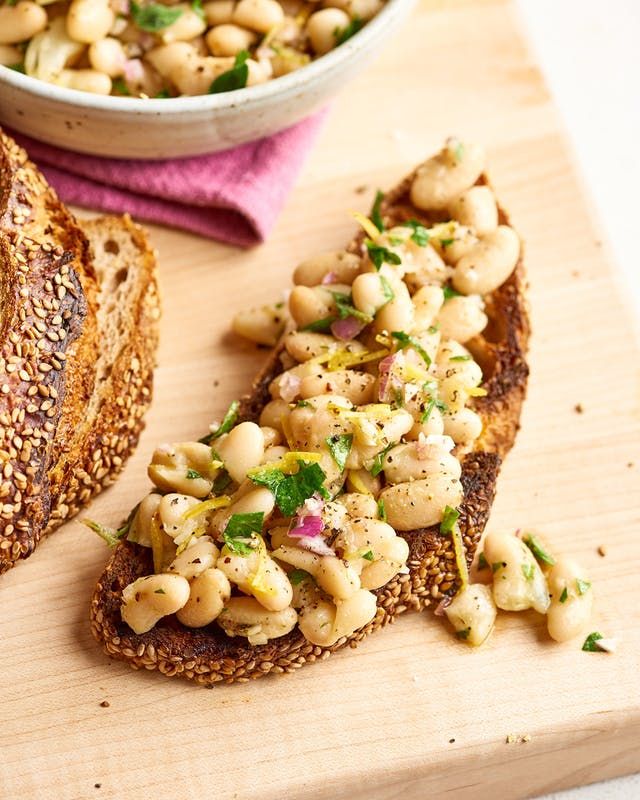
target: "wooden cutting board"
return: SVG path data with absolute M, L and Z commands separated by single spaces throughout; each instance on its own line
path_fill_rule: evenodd
M 536 615 L 502 615 L 490 643 L 476 652 L 461 645 L 430 614 L 406 616 L 362 645 L 288 676 L 210 691 L 108 661 L 89 635 L 88 599 L 109 553 L 100 541 L 74 521 L 42 545 L 34 557 L 0 579 L 0 728 L 2 743 L 0 798 L 139 800 L 143 798 L 234 800 L 317 799 L 521 798 L 640 769 L 640 600 L 637 572 L 640 561 L 640 405 L 637 348 L 597 220 L 592 217 L 546 89 L 506 1 L 424 3 L 367 73 L 350 85 L 333 105 L 329 122 L 268 244 L 245 253 L 178 232 L 154 228 L 164 297 L 164 317 L 154 405 L 139 450 L 116 485 L 91 506 L 91 516 L 113 525 L 148 488 L 144 468 L 155 443 L 196 437 L 242 392 L 265 355 L 226 334 L 234 310 L 279 296 L 299 258 L 343 244 L 355 230 L 347 209 L 368 209 L 375 187 L 389 186 L 453 132 L 488 144 L 492 174 L 500 196 L 526 241 L 533 319 L 530 390 L 518 443 L 504 468 L 490 527 L 535 526 L 589 569 L 598 596 L 594 628 L 621 641 L 616 655 L 581 653 L 579 641 L 560 646 L 550 643 Z M 507 744 L 509 733 L 531 740 Z

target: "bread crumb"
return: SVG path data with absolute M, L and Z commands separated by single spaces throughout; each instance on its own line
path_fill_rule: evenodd
M 605 557 L 607 553 L 605 546 L 601 545 L 596 549 L 598 553 L 601 557 Z
M 519 743 L 518 744 L 530 742 L 532 737 L 528 734 L 508 734 L 505 740 L 507 744 Z
M 456 742 L 455 738 L 451 738 L 450 740 L 449 738 L 449 743 L 451 744 Z
M 628 462 L 627 464 L 627 468 L 633 468 L 634 466 L 634 462 Z
M 106 708 L 110 707 L 110 703 L 106 700 L 104 700 L 100 702 L 100 706 L 104 708 Z
M 368 189 L 368 185 L 364 184 L 356 187 L 355 186 L 354 192 L 357 194 L 361 194 L 365 193 Z
M 94 786 L 94 788 L 99 789 L 101 788 L 102 784 L 100 783 L 95 783 Z
M 581 403 L 577 403 L 574 407 L 574 411 L 578 414 L 580 414 L 584 413 L 584 408 L 582 404 Z

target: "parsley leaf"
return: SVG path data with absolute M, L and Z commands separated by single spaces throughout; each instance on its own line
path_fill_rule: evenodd
M 131 17 L 137 27 L 144 31 L 154 33 L 163 30 L 173 24 L 183 13 L 183 9 L 153 3 L 143 6 L 134 1 L 130 3 L 131 13 Z
M 453 529 L 456 524 L 460 514 L 458 510 L 447 505 L 444 510 L 443 518 L 440 524 L 440 533 L 443 535 L 448 535 L 452 533 Z
M 388 263 L 394 265 L 401 265 L 401 258 L 395 253 L 382 245 L 378 245 L 368 238 L 365 242 L 370 260 L 374 264 L 375 268 L 379 271 L 384 263 Z
M 439 240 L 441 245 L 444 249 L 454 243 L 454 238 L 445 238 Z
M 155 95 L 155 99 L 170 99 L 171 95 L 168 89 L 164 88 L 163 88 Z
M 306 571 L 302 569 L 294 569 L 292 572 L 288 573 L 288 578 L 292 586 L 297 586 L 305 580 L 309 579 L 313 580 L 312 576 Z
M 298 400 L 295 407 L 299 408 L 312 407 L 312 404 L 306 400 Z
M 388 281 L 383 275 L 379 276 L 383 294 L 386 302 L 390 302 L 395 298 L 395 294 L 391 286 Z
M 565 587 L 562 592 L 560 596 L 559 601 L 560 603 L 564 604 L 568 598 L 568 591 L 566 587 Z
M 455 356 L 450 358 L 449 360 L 453 362 L 464 362 L 472 360 L 470 355 L 458 355 L 460 356 Z
M 356 16 L 342 29 L 337 28 L 333 31 L 336 42 L 336 47 L 344 43 L 353 36 L 360 31 L 364 24 L 363 20 Z
M 254 533 L 261 533 L 264 519 L 264 512 L 251 512 L 253 513 L 233 514 L 230 518 L 223 532 L 222 537 L 224 543 L 231 552 L 241 555 L 249 555 L 254 549 L 253 543 L 255 540 Z
M 198 471 L 192 469 L 188 469 L 186 474 L 186 478 L 190 480 L 192 480 L 199 479 L 203 477 Z
M 521 563 L 521 569 L 523 574 L 526 580 L 530 582 L 533 580 L 535 568 L 533 564 Z
M 444 286 L 443 289 L 444 297 L 445 301 L 446 301 L 454 297 L 460 296 L 460 293 L 452 287 L 448 286 Z
M 479 553 L 478 564 L 478 569 L 481 570 L 487 569 L 489 565 L 487 561 L 483 551 Z
M 384 460 L 389 450 L 396 446 L 397 442 L 392 442 L 387 445 L 384 449 L 375 456 L 373 463 L 369 471 L 372 476 L 375 477 L 380 474 L 383 469 Z
M 231 484 L 232 480 L 229 474 L 226 470 L 222 470 L 216 478 L 213 483 L 212 492 L 215 496 L 221 493 Z
M 538 538 L 533 534 L 528 533 L 523 538 L 524 544 L 529 548 L 538 562 L 552 566 L 556 563 L 554 558 L 546 551 Z
M 340 319 L 345 319 L 352 316 L 368 325 L 372 321 L 372 317 L 359 310 L 352 305 L 352 299 L 350 295 L 336 292 L 331 292 L 332 295 L 335 301 Z
M 395 331 L 390 334 L 401 345 L 400 349 L 404 349 L 411 346 L 423 359 L 428 368 L 432 362 L 430 357 L 424 348 L 416 338 L 402 331 Z
M 402 226 L 412 228 L 413 232 L 410 238 L 420 247 L 424 247 L 429 243 L 430 235 L 426 227 L 413 218 L 402 223 Z
M 470 626 L 466 628 L 458 631 L 457 630 L 455 635 L 459 639 L 463 640 L 467 640 L 469 636 L 471 631 Z
M 203 7 L 202 0 L 192 0 L 191 5 L 192 9 L 202 21 L 206 21 L 206 16 Z
M 361 555 L 363 556 L 361 557 L 369 561 L 373 561 L 375 557 L 373 552 L 370 550 Z
M 209 89 L 210 94 L 233 91 L 245 87 L 247 82 L 249 71 L 246 61 L 249 57 L 249 51 L 242 50 L 235 55 L 234 66 L 214 79 Z
M 125 523 L 117 529 L 112 528 L 95 521 L 88 519 L 81 520 L 82 523 L 96 533 L 106 542 L 109 547 L 115 547 L 126 534 L 128 534 L 131 524 L 139 507 L 139 502 L 131 511 Z
M 576 579 L 576 587 L 579 595 L 581 596 L 585 594 L 591 587 L 591 582 L 581 579 Z
M 163 588 L 159 588 L 153 591 L 157 594 L 162 594 L 162 595 L 166 594 L 165 590 Z
M 387 515 L 384 500 L 380 499 L 377 503 L 378 516 L 381 521 L 387 522 Z
M 600 648 L 596 645 L 596 642 L 604 637 L 598 632 L 593 632 L 588 635 L 583 644 L 582 650 L 586 652 L 601 652 Z
M 26 70 L 25 67 L 24 62 L 21 62 L 13 64 L 9 65 L 6 65 L 8 69 L 24 74 L 26 74 Z
M 333 460 L 342 472 L 345 468 L 346 463 L 352 447 L 353 438 L 353 434 L 336 434 L 326 438 L 325 441 Z
M 209 434 L 199 440 L 200 443 L 208 444 L 213 440 L 230 431 L 234 426 L 237 420 L 240 403 L 238 400 L 234 400 L 230 405 L 224 417 L 222 422 L 215 432 Z
M 319 332 L 326 331 L 330 329 L 331 325 L 335 322 L 337 318 L 333 316 L 322 318 L 323 319 L 315 320 L 299 329 L 305 331 Z
M 324 498 L 330 497 L 323 485 L 326 475 L 318 463 L 305 464 L 302 460 L 298 461 L 299 471 L 292 475 L 285 475 L 281 470 L 271 467 L 258 468 L 252 471 L 248 476 L 254 484 L 266 486 L 273 494 L 277 505 L 284 516 L 292 516 L 301 505 L 315 493 L 320 493 Z
M 371 220 L 378 229 L 381 233 L 385 228 L 380 209 L 382 202 L 384 199 L 384 193 L 378 189 L 371 209 L 370 216 Z

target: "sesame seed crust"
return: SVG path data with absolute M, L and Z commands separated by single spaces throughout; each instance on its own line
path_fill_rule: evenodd
M 309 662 L 321 661 L 344 646 L 356 647 L 366 636 L 394 621 L 397 616 L 409 610 L 420 611 L 456 593 L 460 580 L 451 536 L 441 536 L 438 527 L 398 533 L 409 542 L 408 574 L 398 575 L 377 592 L 377 615 L 368 625 L 327 648 L 309 643 L 297 628 L 287 635 L 253 647 L 242 637 L 229 637 L 215 624 L 199 629 L 184 628 L 174 616 L 164 618 L 146 634 L 135 634 L 122 620 L 120 611 L 122 590 L 134 580 L 153 571 L 149 549 L 124 541 L 117 546 L 97 585 L 90 609 L 92 633 L 110 656 L 128 663 L 135 669 L 157 670 L 167 676 L 180 676 L 206 686 L 222 683 L 245 682 L 267 675 L 293 672 Z M 483 417 L 484 429 L 472 452 L 460 453 L 464 494 L 458 521 L 466 551 L 467 562 L 470 566 L 492 507 L 500 464 L 514 443 L 527 384 L 528 370 L 525 355 L 530 331 L 524 289 L 524 268 L 521 258 L 510 278 L 486 300 L 492 338 L 477 337 L 468 344 L 485 375 L 486 397 L 475 399 L 475 410 Z M 240 419 L 255 420 L 270 397 L 268 388 L 271 381 L 280 371 L 281 346 L 276 348 L 240 407 Z M 384 201 L 380 210 L 389 226 L 414 217 L 425 226 L 441 220 L 429 217 L 410 204 L 409 191 L 413 176 L 406 178 Z M 348 248 L 351 252 L 362 252 L 363 236 L 357 236 Z M 500 224 L 508 224 L 506 213 L 500 209 Z M 478 183 L 488 183 L 483 175 Z
M 136 444 L 143 425 L 142 417 L 150 402 L 159 310 L 154 256 L 142 231 L 127 218 L 110 218 L 86 223 L 92 243 L 20 147 L 0 131 L 0 357 L 0 574 L 31 554 L 42 537 L 88 502 L 93 495 L 112 482 Z M 101 380 L 100 369 L 107 356 L 102 349 L 100 277 L 96 271 L 91 244 L 115 232 L 131 241 L 138 254 L 135 312 L 116 359 L 108 363 L 109 381 Z

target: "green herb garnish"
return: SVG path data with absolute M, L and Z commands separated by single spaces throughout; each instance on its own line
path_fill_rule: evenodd
M 378 516 L 381 521 L 387 522 L 387 515 L 384 500 L 380 499 L 377 503 Z
M 524 576 L 527 581 L 533 581 L 535 569 L 534 564 L 521 563 L 521 569 Z
M 300 328 L 301 331 L 321 332 L 329 330 L 331 326 L 338 318 L 334 316 L 331 316 L 317 320 L 316 320 Z
M 346 463 L 352 448 L 353 434 L 336 434 L 326 438 L 325 442 L 334 461 L 340 470 L 344 471 Z
M 455 356 L 448 359 L 452 362 L 464 362 L 472 360 L 472 357 L 469 355 L 458 355 L 460 356 Z
M 23 62 L 19 62 L 19 63 L 12 64 L 10 65 L 6 65 L 8 69 L 18 72 L 22 74 L 26 74 L 26 71 L 25 66 Z
M 372 321 L 372 317 L 359 310 L 353 306 L 351 296 L 343 293 L 331 292 L 331 293 L 334 298 L 340 319 L 346 319 L 349 317 L 354 317 L 367 325 Z
M 442 247 L 446 249 L 446 248 L 454 243 L 454 238 L 445 238 L 439 240 Z
M 552 566 L 556 563 L 554 558 L 545 550 L 540 540 L 533 534 L 526 534 L 523 538 L 523 542 L 530 550 L 538 562 Z
M 602 639 L 604 637 L 598 632 L 593 632 L 588 635 L 583 644 L 582 650 L 586 652 L 602 652 L 600 648 L 596 644 L 598 640 Z
M 415 219 L 411 219 L 402 223 L 402 226 L 412 228 L 413 232 L 410 239 L 420 247 L 426 247 L 430 240 L 430 235 L 427 228 Z
M 114 529 L 110 527 L 89 519 L 85 519 L 81 520 L 82 524 L 89 528 L 100 536 L 106 543 L 110 547 L 115 547 L 128 532 L 132 521 L 138 508 L 139 503 L 130 514 L 126 522 L 119 529 Z
M 301 400 L 297 401 L 296 406 L 297 408 L 301 408 L 312 407 L 312 404 L 306 400 Z
M 448 286 L 443 286 L 443 292 L 445 301 L 453 298 L 454 297 L 461 296 L 459 292 L 452 287 Z
M 122 77 L 118 77 L 113 79 L 112 83 L 112 87 L 118 94 L 126 96 L 130 96 L 131 93 L 125 81 Z
M 213 440 L 229 432 L 234 426 L 237 420 L 240 403 L 238 400 L 233 400 L 224 416 L 223 420 L 219 427 L 213 432 L 204 437 L 199 440 L 200 443 L 208 444 Z
M 171 95 L 168 89 L 164 88 L 165 89 L 162 89 L 155 95 L 155 99 L 167 99 L 171 98 Z
M 371 209 L 370 216 L 371 220 L 378 229 L 381 233 L 385 228 L 380 209 L 381 209 L 381 205 L 384 199 L 384 193 L 378 189 Z
M 190 480 L 201 479 L 203 476 L 197 471 L 192 469 L 188 469 L 186 474 L 186 478 Z
M 481 570 L 487 569 L 489 566 L 483 551 L 479 553 L 478 564 L 478 569 Z
M 369 561 L 373 561 L 375 557 L 372 551 L 370 550 L 368 551 L 362 555 L 362 559 L 363 558 Z
M 309 579 L 313 580 L 312 576 L 306 571 L 302 569 L 295 569 L 287 575 L 292 586 L 297 586 L 305 580 Z
M 163 588 L 159 588 L 153 591 L 157 594 L 162 594 L 162 595 L 166 594 L 165 590 Z
M 562 605 L 563 604 L 567 601 L 568 597 L 568 591 L 566 587 L 565 587 L 562 592 L 560 596 L 559 601 Z
M 404 349 L 411 346 L 421 357 L 424 361 L 427 367 L 430 367 L 432 361 L 428 353 L 416 338 L 402 331 L 395 331 L 390 334 L 401 345 L 400 349 Z
M 286 475 L 279 469 L 272 467 L 257 468 L 249 472 L 248 476 L 253 483 L 267 487 L 273 494 L 277 505 L 284 516 L 291 516 L 309 498 L 317 492 L 327 499 L 330 497 L 324 487 L 325 473 L 317 463 L 306 464 L 299 459 L 299 471 L 291 475 Z
M 440 524 L 440 533 L 443 535 L 448 535 L 452 533 L 453 529 L 456 524 L 460 514 L 458 510 L 447 505 L 444 510 L 443 514 L 443 518 Z
M 337 28 L 333 31 L 336 42 L 336 47 L 344 43 L 353 36 L 360 31 L 364 24 L 363 20 L 356 16 L 342 29 Z
M 209 93 L 212 94 L 233 91 L 245 87 L 247 83 L 249 71 L 248 66 L 246 62 L 250 55 L 248 51 L 243 50 L 236 54 L 234 64 L 232 68 L 215 78 L 209 89 Z
M 264 512 L 251 512 L 253 513 L 233 514 L 230 518 L 223 532 L 222 537 L 224 543 L 231 552 L 244 556 L 248 555 L 254 550 L 255 534 L 261 533 L 264 519 Z
M 391 286 L 388 281 L 384 276 L 385 275 L 380 275 L 379 277 L 382 288 L 384 298 L 385 298 L 386 303 L 391 301 L 395 298 L 395 294 Z
M 384 460 L 389 450 L 396 446 L 397 442 L 392 442 L 387 445 L 384 449 L 375 456 L 373 463 L 369 471 L 372 476 L 375 477 L 380 474 L 383 469 Z
M 395 253 L 382 245 L 378 245 L 368 238 L 365 242 L 370 260 L 374 265 L 377 271 L 379 271 L 384 263 L 388 263 L 392 265 L 401 265 L 401 258 Z
M 230 475 L 226 470 L 222 470 L 213 482 L 212 491 L 213 495 L 219 495 L 231 484 L 232 480 Z
M 579 595 L 581 596 L 585 594 L 591 587 L 591 583 L 588 581 L 580 579 L 576 579 L 576 587 Z
M 471 631 L 470 627 L 466 628 L 458 631 L 457 630 L 455 635 L 459 639 L 463 640 L 467 640 L 469 636 Z
M 206 15 L 203 8 L 202 0 L 192 0 L 191 5 L 192 9 L 202 21 L 206 21 Z
M 136 1 L 130 3 L 131 17 L 136 26 L 143 31 L 154 33 L 163 30 L 171 25 L 182 16 L 183 10 L 179 8 L 152 3 L 141 7 Z

